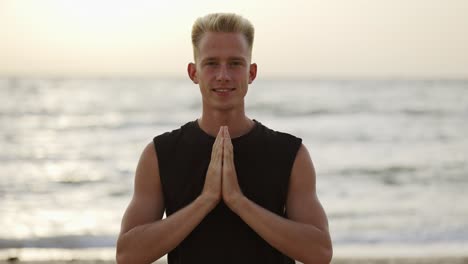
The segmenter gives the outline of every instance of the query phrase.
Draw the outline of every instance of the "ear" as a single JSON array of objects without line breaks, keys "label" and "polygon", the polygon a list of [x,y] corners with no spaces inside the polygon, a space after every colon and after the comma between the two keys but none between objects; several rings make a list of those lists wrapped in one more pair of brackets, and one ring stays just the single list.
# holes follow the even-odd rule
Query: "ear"
[{"label": "ear", "polygon": [[257,65],[256,63],[252,63],[251,65],[250,63],[249,72],[249,82],[247,83],[251,84],[255,79],[257,74]]},{"label": "ear", "polygon": [[198,80],[197,76],[196,65],[195,63],[189,63],[187,69],[188,74],[190,79],[196,84],[198,84]]}]

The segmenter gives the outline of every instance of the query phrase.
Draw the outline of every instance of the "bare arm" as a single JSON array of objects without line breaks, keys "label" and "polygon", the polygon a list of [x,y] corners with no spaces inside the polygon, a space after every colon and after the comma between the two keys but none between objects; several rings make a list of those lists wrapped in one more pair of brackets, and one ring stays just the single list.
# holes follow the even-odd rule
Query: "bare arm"
[{"label": "bare arm", "polygon": [[332,255],[332,248],[331,241],[328,229],[328,223],[326,215],[316,195],[315,180],[315,171],[307,149],[302,145],[299,150],[296,157],[291,174],[287,202],[288,219],[279,216],[261,207],[242,195],[233,195],[228,205],[235,212],[252,228],[264,239],[271,245],[283,253],[295,259],[307,264],[330,263]]},{"label": "bare arm", "polygon": [[[117,263],[152,263],[176,247],[202,220],[216,205],[220,201],[221,165],[221,160],[212,158],[202,194],[189,205],[163,220],[164,204],[158,166],[157,155],[153,143],[149,143],[142,154],[136,170],[134,195],[123,217],[120,234],[117,243]],[[219,151],[219,143],[213,145],[213,152]],[[218,154],[211,157],[222,156]]]}]

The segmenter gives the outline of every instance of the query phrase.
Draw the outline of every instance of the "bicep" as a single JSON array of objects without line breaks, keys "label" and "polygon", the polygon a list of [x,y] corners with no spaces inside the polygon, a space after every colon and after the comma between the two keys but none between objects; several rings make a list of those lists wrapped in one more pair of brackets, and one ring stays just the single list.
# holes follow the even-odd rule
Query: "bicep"
[{"label": "bicep", "polygon": [[151,142],[146,147],[141,155],[135,174],[134,191],[132,199],[123,217],[121,227],[121,234],[123,234],[137,226],[153,222],[162,218],[164,211],[164,203],[158,165],[157,156],[153,143]]},{"label": "bicep", "polygon": [[311,224],[324,231],[328,231],[328,221],[324,210],[317,196],[316,189],[316,179],[315,170],[309,154],[305,146],[302,144],[296,156],[291,173],[290,178],[286,208],[288,217],[291,220],[307,224]]}]

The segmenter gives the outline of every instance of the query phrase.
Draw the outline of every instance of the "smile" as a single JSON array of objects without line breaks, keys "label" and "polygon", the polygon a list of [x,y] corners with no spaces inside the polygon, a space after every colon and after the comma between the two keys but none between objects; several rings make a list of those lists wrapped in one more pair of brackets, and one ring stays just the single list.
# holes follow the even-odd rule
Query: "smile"
[{"label": "smile", "polygon": [[216,89],[212,89],[212,91],[217,92],[228,92],[233,91],[236,89],[234,88],[214,88]]}]

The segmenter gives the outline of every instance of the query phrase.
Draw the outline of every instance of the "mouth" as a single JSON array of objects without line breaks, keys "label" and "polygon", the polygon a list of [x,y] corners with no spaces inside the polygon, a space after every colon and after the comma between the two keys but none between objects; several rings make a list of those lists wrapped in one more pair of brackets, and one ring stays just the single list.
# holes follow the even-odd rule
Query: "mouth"
[{"label": "mouth", "polygon": [[212,91],[221,96],[224,96],[228,95],[235,90],[237,89],[235,88],[215,88],[210,90],[212,90]]}]

